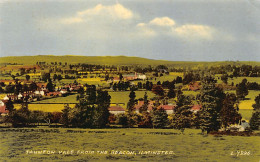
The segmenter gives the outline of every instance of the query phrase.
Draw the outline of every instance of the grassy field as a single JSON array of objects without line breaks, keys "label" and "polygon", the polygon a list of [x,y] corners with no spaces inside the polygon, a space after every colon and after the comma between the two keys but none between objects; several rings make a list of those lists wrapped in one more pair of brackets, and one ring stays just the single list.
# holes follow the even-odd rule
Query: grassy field
[{"label": "grassy field", "polygon": [[[249,94],[247,95],[245,100],[240,101],[239,105],[239,109],[253,109],[252,104],[256,103],[255,102],[254,100],[256,96],[258,96],[260,93],[260,91],[249,90]],[[236,92],[234,91],[226,91],[230,93],[235,93],[236,95]]]},{"label": "grassy field", "polygon": [[[228,78],[228,84],[231,84],[233,81],[234,85],[235,85],[242,82],[243,79],[247,79],[248,82],[255,82],[260,83],[260,77],[233,77],[235,78],[230,79],[232,78]],[[220,79],[217,79],[217,83],[222,83],[224,82]],[[221,78],[221,75],[216,75],[220,78]]]},{"label": "grassy field", "polygon": [[[126,107],[128,100],[129,102],[129,97],[130,91],[124,91],[122,92],[109,92],[109,94],[111,97],[111,103],[124,103],[126,104],[122,107]],[[135,91],[136,95],[136,99],[143,98],[145,93],[145,91]],[[147,91],[148,98],[152,98],[156,95],[150,91]]]},{"label": "grassy field", "polygon": [[249,122],[249,121],[252,116],[252,114],[253,110],[251,109],[240,109],[239,112],[242,116],[242,119],[244,119]]},{"label": "grassy field", "polygon": [[[63,128],[55,129],[47,128],[41,129],[37,128],[29,129],[0,129],[0,135],[1,139],[0,148],[0,161],[68,161],[175,161],[179,162],[186,161],[210,162],[225,161],[244,161],[257,162],[260,158],[260,149],[259,136],[244,137],[240,136],[225,136],[201,135],[199,130],[190,129],[181,134],[179,130],[165,129],[67,129]],[[143,151],[168,151],[168,154],[153,154]],[[244,151],[251,153],[248,155],[237,155],[237,151]],[[41,151],[46,150],[46,154],[35,154],[29,151]],[[116,151],[122,151],[121,154],[116,154]],[[102,153],[97,151],[104,151]]]},{"label": "grassy field", "polygon": [[153,65],[166,65],[174,67],[187,67],[185,68],[194,67],[207,67],[211,66],[230,65],[237,65],[244,64],[255,65],[259,65],[260,63],[258,62],[247,61],[235,62],[226,61],[216,62],[195,62],[173,61],[157,60],[149,59],[138,57],[116,56],[79,56],[67,55],[63,56],[45,55],[39,55],[37,56],[17,56],[1,57],[0,61],[0,65],[2,63],[15,63],[29,65],[36,64],[36,62],[48,62],[46,63],[55,62],[65,62],[74,64],[75,63],[101,64],[102,65],[138,65],[142,66]]},{"label": "grassy field", "polygon": [[72,94],[74,95],[69,95],[65,97],[59,97],[48,99],[35,102],[33,103],[74,103],[79,101],[76,101],[76,98],[77,94]]}]

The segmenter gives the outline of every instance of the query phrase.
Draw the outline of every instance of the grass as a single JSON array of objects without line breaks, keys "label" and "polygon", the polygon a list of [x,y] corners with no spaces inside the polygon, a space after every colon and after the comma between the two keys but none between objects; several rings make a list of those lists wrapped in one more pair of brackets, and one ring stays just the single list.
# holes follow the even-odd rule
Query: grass
[{"label": "grass", "polygon": [[[256,99],[254,98],[260,94],[260,91],[249,90],[249,94],[247,95],[245,100],[240,101],[239,105],[239,109],[253,109],[252,105],[255,103],[254,99]],[[234,91],[225,91],[231,93],[237,93]]]},{"label": "grass", "polygon": [[[123,91],[121,92],[109,92],[109,94],[111,97],[111,103],[123,103],[126,104],[122,107],[126,107],[128,100],[129,102],[129,97],[130,91]],[[148,98],[152,98],[156,95],[150,91],[135,91],[136,95],[136,99],[143,98],[145,93],[146,92],[147,92]]]},{"label": "grass", "polygon": [[[245,137],[237,136],[215,136],[209,135],[207,136],[199,134],[201,130],[187,129],[182,135],[179,130],[166,129],[68,129],[62,128],[56,129],[44,128],[46,129],[32,128],[24,129],[5,129],[0,132],[1,137],[2,137],[0,145],[0,161],[178,161],[245,161],[259,161],[260,153],[259,149],[260,145],[259,141],[260,137],[258,136]],[[139,151],[171,151],[175,154],[167,155],[155,155],[151,154],[145,155],[139,154]],[[54,154],[26,154],[26,150],[40,151],[45,150],[54,151]],[[134,151],[135,155],[126,155],[112,154],[113,149],[115,151]],[[245,151],[250,152],[250,155],[239,156],[235,155],[237,151]],[[82,154],[77,150],[84,151],[93,151],[93,154]],[[98,154],[97,151],[107,151],[107,154]],[[65,152],[60,152],[58,151],[65,151],[69,154],[61,154]],[[234,155],[231,155],[232,151]]]},{"label": "grass", "polygon": [[65,97],[60,97],[48,99],[35,102],[33,103],[73,103],[78,102],[76,99],[77,94],[73,94],[75,95],[69,95]]},{"label": "grass", "polygon": [[[228,82],[229,86],[233,81],[234,85],[235,85],[242,82],[243,79],[247,79],[248,82],[255,82],[260,83],[260,77],[233,77],[235,78],[230,79],[232,78],[228,78]],[[221,75],[217,75],[220,79],[217,79],[217,83],[223,83],[222,79],[221,81]]]},{"label": "grass", "polygon": [[187,67],[185,68],[194,67],[204,67],[217,66],[230,64],[231,65],[249,64],[250,65],[259,65],[260,63],[258,62],[247,61],[235,62],[226,61],[216,62],[194,62],[174,61],[156,60],[143,58],[139,57],[115,56],[79,56],[67,55],[63,56],[45,55],[40,55],[36,56],[17,56],[1,57],[0,62],[0,64],[9,63],[16,63],[20,64],[31,65],[36,64],[36,62],[44,62],[48,63],[53,62],[65,62],[74,64],[81,63],[93,64],[108,65],[138,65],[142,66],[153,65],[167,65],[173,67]]},{"label": "grass", "polygon": [[249,122],[249,121],[252,116],[252,114],[253,110],[251,109],[240,109],[239,112],[242,116],[242,119],[244,119]]}]

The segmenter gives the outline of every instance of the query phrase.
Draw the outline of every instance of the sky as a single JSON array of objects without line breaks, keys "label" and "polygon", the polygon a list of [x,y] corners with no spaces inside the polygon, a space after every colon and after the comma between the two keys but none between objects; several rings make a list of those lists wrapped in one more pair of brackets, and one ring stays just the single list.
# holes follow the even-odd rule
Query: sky
[{"label": "sky", "polygon": [[177,61],[260,61],[260,0],[147,0],[89,0],[87,1],[79,0],[0,0],[0,56],[57,55],[109,56],[116,56],[120,55],[141,57],[155,59]]}]

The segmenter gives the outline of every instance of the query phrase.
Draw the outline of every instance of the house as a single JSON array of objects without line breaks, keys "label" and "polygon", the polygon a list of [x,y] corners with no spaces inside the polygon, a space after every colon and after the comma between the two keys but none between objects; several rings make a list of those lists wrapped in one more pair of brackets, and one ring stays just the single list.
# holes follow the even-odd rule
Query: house
[{"label": "house", "polygon": [[203,107],[200,105],[193,105],[193,106],[190,111],[194,112],[192,113],[196,113]]},{"label": "house", "polygon": [[58,97],[62,95],[61,92],[56,91],[54,92],[49,92],[45,95],[48,96]]},{"label": "house", "polygon": [[62,89],[60,90],[61,94],[65,94],[69,92],[65,89]]},{"label": "house", "polygon": [[45,90],[47,85],[47,83],[36,83],[37,87],[42,88],[40,89]]},{"label": "house", "polygon": [[42,90],[40,91],[35,91],[34,93],[37,95],[45,96],[45,92]]},{"label": "house", "polygon": [[120,78],[118,77],[114,77],[113,80],[113,82],[119,82],[120,80]]},{"label": "house", "polygon": [[199,82],[193,82],[195,83],[190,83],[188,87],[188,90],[195,91],[202,89],[201,88],[201,83]]},{"label": "house", "polygon": [[121,114],[125,113],[125,109],[120,106],[116,105],[117,106],[110,106],[108,109],[110,113],[115,115],[120,114]]},{"label": "house", "polygon": [[241,123],[239,130],[240,131],[245,131],[250,128],[250,127],[249,123],[244,120],[242,120]]},{"label": "house", "polygon": [[140,73],[137,77],[138,79],[145,80],[147,78],[146,75],[142,75]]},{"label": "house", "polygon": [[6,101],[4,101],[0,100],[0,115],[5,116],[3,115],[7,115],[9,111],[6,109],[6,106],[4,102]]},{"label": "house", "polygon": [[[139,109],[144,105],[144,101],[138,101],[138,103],[135,107],[137,113],[139,113]],[[154,101],[149,101],[148,104],[148,110],[147,108],[148,112],[151,112],[153,107],[154,107]]]},{"label": "house", "polygon": [[174,107],[175,109],[176,105],[161,105],[157,108],[163,108],[166,112],[168,114],[173,114],[174,112]]},{"label": "house", "polygon": [[[162,108],[167,112],[165,113],[170,114],[174,113],[174,108],[177,106],[175,105],[170,104],[166,105],[161,105],[156,108]],[[152,101],[149,101],[148,106],[148,107],[147,111],[150,112],[152,111],[154,107],[154,103],[156,102]],[[137,105],[135,107],[137,113],[139,113],[139,109],[144,105],[144,101],[139,101]]]},{"label": "house", "polygon": [[[248,131],[246,130],[250,129],[250,127],[249,123],[244,120],[243,121],[242,119],[241,124],[235,124],[228,127],[227,130],[229,130],[235,132],[239,132]],[[222,128],[221,127],[220,131],[224,131],[226,129]]]}]

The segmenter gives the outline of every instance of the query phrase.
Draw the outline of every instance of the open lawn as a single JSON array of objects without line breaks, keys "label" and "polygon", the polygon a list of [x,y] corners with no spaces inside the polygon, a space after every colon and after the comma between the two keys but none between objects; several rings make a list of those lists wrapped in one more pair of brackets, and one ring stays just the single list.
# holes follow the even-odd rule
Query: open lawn
[{"label": "open lawn", "polygon": [[[260,136],[245,137],[241,136],[224,136],[200,135],[201,130],[190,129],[186,130],[182,135],[179,130],[165,129],[68,129],[62,128],[56,129],[46,128],[42,129],[36,128],[27,128],[17,129],[1,128],[0,133],[1,140],[0,147],[0,161],[87,161],[175,161],[179,162],[186,161],[210,162],[237,161],[248,161],[257,162],[260,158]],[[249,153],[246,155],[236,154],[241,151]],[[36,152],[44,150],[47,152],[41,154]],[[156,155],[146,151],[157,151]],[[168,151],[168,153],[159,153],[158,151]]]}]

